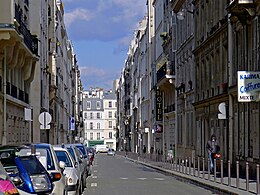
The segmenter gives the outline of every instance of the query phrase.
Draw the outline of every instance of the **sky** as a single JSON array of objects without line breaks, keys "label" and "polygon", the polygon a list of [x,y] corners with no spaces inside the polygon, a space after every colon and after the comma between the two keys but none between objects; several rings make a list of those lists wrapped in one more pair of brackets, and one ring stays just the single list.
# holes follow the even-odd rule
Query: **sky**
[{"label": "sky", "polygon": [[133,39],[134,31],[138,29],[140,20],[141,21],[146,13],[146,0],[63,0],[65,8],[65,23],[69,39],[72,41],[75,55],[76,54],[79,67],[81,74],[81,79],[83,84],[84,90],[88,90],[91,87],[98,87],[106,89],[112,89],[114,79],[119,79],[121,72],[123,68],[130,42]]}]

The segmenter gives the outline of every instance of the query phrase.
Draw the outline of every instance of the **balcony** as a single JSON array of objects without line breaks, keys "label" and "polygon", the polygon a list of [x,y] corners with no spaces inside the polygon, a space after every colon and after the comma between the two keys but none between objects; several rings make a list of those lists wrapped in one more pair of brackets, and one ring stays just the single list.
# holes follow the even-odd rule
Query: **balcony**
[{"label": "balcony", "polygon": [[16,86],[12,84],[9,82],[7,82],[6,85],[6,94],[9,95],[14,98],[24,102],[28,104],[29,102],[29,97],[28,93],[27,93],[20,89]]},{"label": "balcony", "polygon": [[166,106],[164,109],[164,113],[168,113],[176,111],[175,110],[175,104],[171,104],[173,105]]},{"label": "balcony", "polygon": [[257,5],[256,0],[231,0],[229,4],[227,5],[227,9],[230,14],[231,12],[231,21],[236,22],[232,20],[237,20],[237,16],[241,21],[241,18],[243,22],[244,18],[248,18],[253,17],[256,15],[256,9]]},{"label": "balcony", "polygon": [[157,84],[159,84],[159,85],[167,81],[170,81],[168,82],[173,83],[173,79],[175,79],[175,75],[174,66],[172,63],[165,63],[164,65],[160,67],[160,68],[157,72]]},{"label": "balcony", "polygon": [[33,54],[38,55],[38,40],[36,36],[31,35],[30,31],[27,28],[25,24],[22,19],[22,13],[20,9],[16,3],[15,6],[15,17],[16,21],[18,24],[18,28],[15,29],[19,32],[18,33],[23,35],[24,41],[25,44],[28,48]]}]

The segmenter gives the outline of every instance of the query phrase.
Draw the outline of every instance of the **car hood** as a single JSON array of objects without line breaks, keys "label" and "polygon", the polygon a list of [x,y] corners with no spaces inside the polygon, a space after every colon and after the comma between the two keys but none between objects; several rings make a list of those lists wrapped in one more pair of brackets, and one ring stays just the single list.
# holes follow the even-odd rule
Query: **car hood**
[{"label": "car hood", "polygon": [[[79,178],[79,173],[75,168],[71,167],[65,167],[64,173],[66,177],[67,181],[67,184],[70,185],[74,185],[78,182]],[[69,182],[70,177],[72,180],[72,182]]]}]

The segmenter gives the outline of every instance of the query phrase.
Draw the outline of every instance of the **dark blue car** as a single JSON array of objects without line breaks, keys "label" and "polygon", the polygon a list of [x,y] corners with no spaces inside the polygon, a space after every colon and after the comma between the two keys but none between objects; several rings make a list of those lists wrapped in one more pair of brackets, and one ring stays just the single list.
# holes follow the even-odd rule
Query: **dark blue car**
[{"label": "dark blue car", "polygon": [[51,178],[46,170],[35,155],[20,156],[20,150],[29,148],[26,146],[15,146],[0,146],[0,160],[8,174],[21,193],[25,192],[29,194],[50,194],[53,188]]}]

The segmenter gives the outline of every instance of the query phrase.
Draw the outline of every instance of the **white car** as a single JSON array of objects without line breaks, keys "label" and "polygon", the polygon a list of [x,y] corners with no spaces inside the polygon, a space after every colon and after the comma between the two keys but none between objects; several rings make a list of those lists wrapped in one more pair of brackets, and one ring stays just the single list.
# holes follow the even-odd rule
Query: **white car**
[{"label": "white car", "polygon": [[[67,193],[67,187],[65,175],[63,173],[65,167],[65,163],[61,161],[59,162],[56,155],[52,145],[50,144],[44,143],[40,143],[38,144],[34,144],[36,151],[36,155],[38,159],[45,168],[50,175],[51,175],[54,186],[51,194],[59,195],[66,195]],[[31,153],[31,149],[21,149],[20,152],[20,156],[24,156],[32,154]]]},{"label": "white car", "polygon": [[63,161],[65,164],[65,168],[64,173],[66,177],[67,181],[68,189],[68,194],[71,195],[81,194],[83,190],[83,179],[80,172],[79,167],[67,149],[60,146],[54,146],[54,150],[56,154],[59,161]]}]

